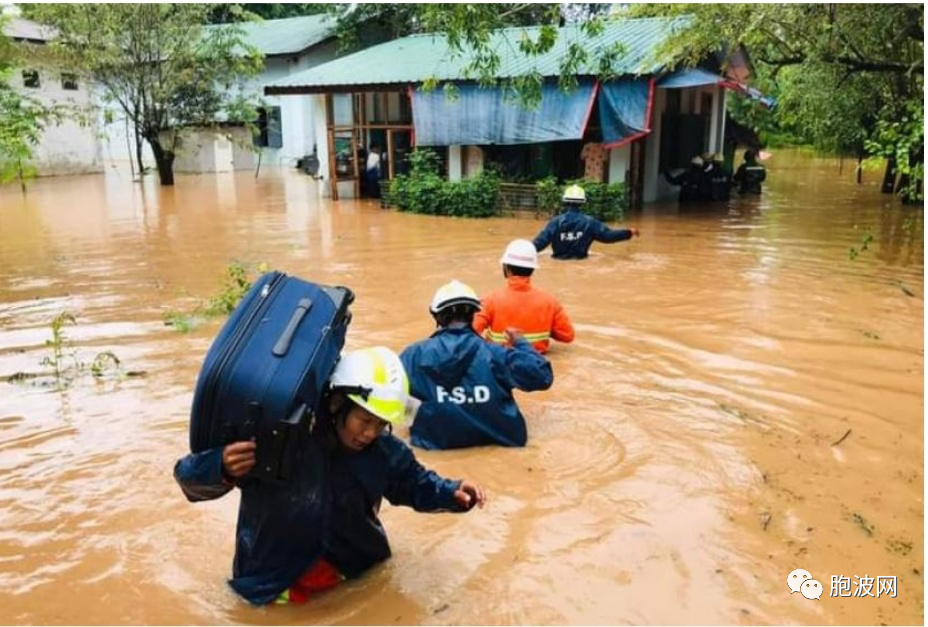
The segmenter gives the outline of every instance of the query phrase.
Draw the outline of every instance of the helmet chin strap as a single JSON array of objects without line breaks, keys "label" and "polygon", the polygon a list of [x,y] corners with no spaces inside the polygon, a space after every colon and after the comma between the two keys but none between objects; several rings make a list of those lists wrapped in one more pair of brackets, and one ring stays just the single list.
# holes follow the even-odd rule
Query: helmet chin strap
[{"label": "helmet chin strap", "polygon": [[360,386],[340,386],[334,389],[336,391],[340,391],[346,394],[355,394],[362,397],[366,402],[373,391],[371,388]]}]

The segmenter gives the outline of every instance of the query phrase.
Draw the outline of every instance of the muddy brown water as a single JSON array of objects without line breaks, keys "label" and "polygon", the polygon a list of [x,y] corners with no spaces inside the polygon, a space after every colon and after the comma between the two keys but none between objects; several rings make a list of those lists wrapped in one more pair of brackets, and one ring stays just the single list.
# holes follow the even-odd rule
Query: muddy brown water
[{"label": "muddy brown water", "polygon": [[[228,589],[238,497],[195,505],[186,502],[171,478],[172,464],[186,450],[188,412],[198,368],[220,321],[182,333],[163,324],[168,312],[189,312],[217,293],[230,261],[266,264],[316,281],[350,285],[357,294],[348,346],[383,343],[398,350],[432,331],[426,305],[437,286],[455,277],[486,293],[503,282],[496,262],[509,238],[534,235],[544,223],[529,216],[474,220],[405,215],[365,202],[320,202],[314,183],[296,172],[181,177],[173,190],[131,183],[126,172],[35,181],[24,199],[15,186],[0,189],[0,376],[44,374],[51,319],[67,310],[77,317],[65,329],[80,360],[113,350],[125,371],[143,371],[145,376],[101,379],[83,373],[61,388],[46,376],[0,383],[0,623],[244,623],[248,624],[401,623],[922,623],[924,582],[923,213],[900,207],[878,193],[875,172],[859,188],[834,160],[781,150],[769,160],[770,180],[763,197],[681,210],[673,202],[652,206],[627,220],[641,228],[640,240],[595,248],[586,262],[543,261],[535,283],[559,296],[578,328],[576,343],[551,350],[556,382],[549,392],[518,396],[529,421],[529,447],[418,453],[419,459],[449,477],[465,476],[485,484],[492,498],[486,510],[465,515],[424,515],[386,505],[383,514],[394,551],[393,559],[303,607],[252,608]],[[860,577],[896,577],[896,597],[831,597],[832,577],[848,577],[853,595]],[[786,575],[801,567],[825,586],[820,601],[789,593]]]}]

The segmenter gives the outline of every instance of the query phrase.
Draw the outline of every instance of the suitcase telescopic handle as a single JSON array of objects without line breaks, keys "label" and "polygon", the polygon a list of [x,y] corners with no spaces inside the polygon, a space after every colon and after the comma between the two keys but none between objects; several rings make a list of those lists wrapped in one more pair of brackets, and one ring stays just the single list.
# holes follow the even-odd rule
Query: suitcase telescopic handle
[{"label": "suitcase telescopic handle", "polygon": [[286,327],[274,346],[272,350],[273,355],[280,357],[284,356],[288,351],[292,342],[293,338],[300,323],[312,306],[312,300],[305,298],[300,300]]}]

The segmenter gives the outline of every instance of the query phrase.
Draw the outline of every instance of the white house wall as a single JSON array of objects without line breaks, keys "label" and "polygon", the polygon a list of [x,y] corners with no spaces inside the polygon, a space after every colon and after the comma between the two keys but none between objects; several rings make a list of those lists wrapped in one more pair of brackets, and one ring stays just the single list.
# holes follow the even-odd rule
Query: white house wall
[{"label": "white house wall", "polygon": [[73,105],[88,117],[85,125],[71,119],[65,119],[59,124],[50,124],[45,128],[40,142],[33,150],[32,164],[40,176],[102,172],[103,164],[99,125],[90,106],[92,99],[90,91],[84,82],[78,81],[78,90],[63,90],[60,71],[46,67],[36,67],[40,77],[40,87],[25,88],[21,69],[13,70],[10,83],[14,89],[45,104]]},{"label": "white house wall", "polygon": [[326,136],[324,132],[320,135],[314,120],[314,97],[305,95],[267,96],[263,95],[264,86],[333,59],[336,52],[336,44],[332,42],[315,47],[307,53],[298,57],[270,57],[265,60],[265,70],[248,85],[254,94],[261,98],[270,106],[279,106],[281,110],[282,147],[278,149],[270,148],[263,148],[262,163],[284,167],[295,167],[298,160],[307,155],[311,154],[314,144],[321,153],[322,145],[326,143]]}]

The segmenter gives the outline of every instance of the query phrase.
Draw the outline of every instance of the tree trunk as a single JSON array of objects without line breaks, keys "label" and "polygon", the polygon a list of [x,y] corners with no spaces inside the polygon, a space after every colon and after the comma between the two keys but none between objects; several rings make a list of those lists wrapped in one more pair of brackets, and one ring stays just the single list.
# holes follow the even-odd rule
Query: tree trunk
[{"label": "tree trunk", "polygon": [[893,194],[895,185],[896,173],[896,163],[894,157],[888,157],[881,188],[881,193],[886,194]]},{"label": "tree trunk", "polygon": [[134,134],[135,138],[136,160],[140,179],[144,174],[143,151],[143,142],[141,134],[137,126],[133,125],[135,132]]},{"label": "tree trunk", "polygon": [[145,138],[151,147],[156,163],[159,174],[160,182],[161,186],[169,186],[174,185],[173,163],[176,155],[171,151],[163,147],[157,134],[153,135],[146,135]]},{"label": "tree trunk", "polygon": [[859,186],[862,182],[862,167],[863,155],[860,153],[858,153],[856,172],[856,182]]}]

